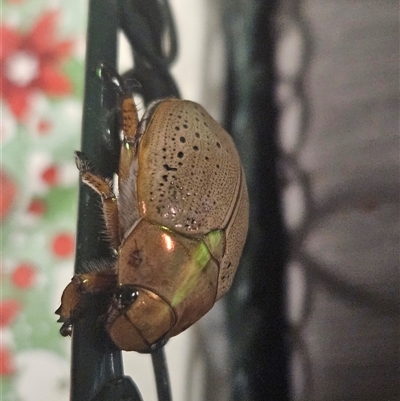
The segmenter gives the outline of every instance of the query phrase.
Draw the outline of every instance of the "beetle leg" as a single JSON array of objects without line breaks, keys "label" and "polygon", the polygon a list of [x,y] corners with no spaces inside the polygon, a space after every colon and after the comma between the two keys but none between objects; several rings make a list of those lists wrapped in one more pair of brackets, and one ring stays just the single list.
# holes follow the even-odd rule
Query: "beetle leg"
[{"label": "beetle leg", "polygon": [[120,153],[120,157],[118,173],[119,205],[119,237],[123,238],[124,233],[130,228],[139,217],[137,202],[136,175],[137,177],[136,148],[139,136],[138,131],[139,120],[136,106],[133,100],[132,91],[127,88],[123,80],[113,67],[107,64],[101,64],[101,77],[113,85],[118,93],[119,99],[120,122],[122,127],[123,138]]},{"label": "beetle leg", "polygon": [[135,147],[137,141],[135,137],[139,121],[138,118],[137,110],[131,95],[125,95],[121,102],[122,121],[123,129],[123,142],[121,148],[119,170],[119,181],[125,181],[129,178],[130,170],[135,154]]},{"label": "beetle leg", "polygon": [[108,180],[90,171],[88,162],[85,156],[82,152],[75,152],[76,165],[80,172],[82,181],[100,195],[102,201],[104,221],[105,221],[106,229],[111,245],[116,250],[120,244],[119,224],[118,215],[118,206],[117,199],[112,189],[112,183]]},{"label": "beetle leg", "polygon": [[122,100],[121,105],[123,128],[123,133],[124,137],[121,146],[119,166],[118,177],[119,196],[121,207],[119,219],[120,223],[121,237],[128,230],[139,217],[137,202],[137,196],[136,179],[137,173],[136,150],[137,140],[136,135],[138,124],[138,120],[137,109],[131,96],[126,95]]},{"label": "beetle leg", "polygon": [[71,335],[73,323],[81,317],[84,313],[88,295],[104,295],[111,294],[115,288],[117,281],[116,271],[112,270],[100,271],[82,274],[76,274],[72,279],[63,292],[61,299],[61,306],[54,312],[60,316],[58,322],[64,323],[60,329],[60,333],[64,336]]},{"label": "beetle leg", "polygon": [[122,78],[113,67],[103,62],[100,67],[101,69],[101,77],[105,80],[114,85],[114,87],[118,93],[120,100],[120,105],[121,119],[123,134],[123,142],[120,157],[119,172],[118,174],[120,183],[127,180],[129,176],[131,166],[135,151],[135,144],[137,141],[135,138],[136,133],[139,122],[137,110],[132,96],[132,92],[127,89]]}]

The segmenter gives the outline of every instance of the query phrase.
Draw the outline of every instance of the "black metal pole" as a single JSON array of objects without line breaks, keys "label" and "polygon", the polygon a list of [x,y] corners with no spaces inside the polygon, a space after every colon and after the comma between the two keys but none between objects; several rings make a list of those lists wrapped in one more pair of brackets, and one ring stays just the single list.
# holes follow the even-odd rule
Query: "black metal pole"
[{"label": "black metal pole", "polygon": [[[110,136],[107,124],[107,110],[115,106],[116,98],[112,91],[103,89],[103,83],[98,75],[97,69],[100,62],[106,62],[111,65],[115,66],[116,60],[116,38],[118,22],[117,13],[117,0],[90,0],[88,25],[86,61],[85,86],[81,149],[88,157],[102,176],[111,178],[116,169],[116,141]],[[115,348],[106,334],[97,323],[96,305],[92,304],[92,313],[88,313],[74,325],[72,343],[71,387],[71,401],[89,401],[111,379],[123,376],[121,352]],[[75,273],[83,273],[86,264],[95,260],[111,257],[111,252],[108,244],[101,234],[104,230],[99,199],[97,195],[89,188],[81,184],[79,195],[79,214],[77,232],[77,240],[75,266]]]}]

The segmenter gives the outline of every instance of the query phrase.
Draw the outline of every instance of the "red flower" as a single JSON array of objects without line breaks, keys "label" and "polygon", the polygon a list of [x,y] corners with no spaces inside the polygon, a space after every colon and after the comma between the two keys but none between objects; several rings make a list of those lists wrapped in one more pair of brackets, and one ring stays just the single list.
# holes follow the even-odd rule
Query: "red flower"
[{"label": "red flower", "polygon": [[16,371],[15,370],[13,359],[13,356],[10,350],[0,345],[0,375],[3,376],[7,376],[12,374]]},{"label": "red flower", "polygon": [[61,60],[70,54],[72,46],[72,41],[65,41],[57,42],[55,38],[57,13],[52,11],[43,15],[32,28],[30,33],[22,34],[5,26],[0,27],[2,46],[0,50],[1,78],[2,84],[0,88],[1,97],[5,99],[16,118],[20,121],[25,117],[29,104],[29,98],[35,90],[40,90],[49,95],[65,95],[71,93],[72,85],[67,75],[59,71]]},{"label": "red flower", "polygon": [[[10,325],[17,316],[20,311],[22,306],[18,300],[12,299],[5,299],[0,302],[0,329]],[[0,344],[0,376],[7,375],[11,375],[15,370],[12,353],[4,344]]]},{"label": "red flower", "polygon": [[51,129],[51,125],[50,121],[46,120],[47,119],[43,119],[39,121],[37,125],[37,130],[40,135],[42,135],[47,134],[50,129]]},{"label": "red flower", "polygon": [[38,216],[42,216],[46,211],[46,205],[45,201],[39,198],[35,198],[33,199],[32,199],[29,205],[27,210],[30,214]]},{"label": "red flower", "polygon": [[36,277],[36,268],[32,264],[26,263],[21,263],[16,267],[12,273],[11,277],[12,281],[16,287],[18,287],[22,289],[26,288],[30,288],[35,283]]},{"label": "red flower", "polygon": [[4,219],[9,213],[14,203],[15,198],[17,194],[17,187],[15,183],[4,171],[0,170],[0,221]]},{"label": "red flower", "polygon": [[45,169],[41,174],[42,179],[46,184],[50,186],[56,186],[59,180],[59,171],[56,165],[51,165]]},{"label": "red flower", "polygon": [[74,236],[70,234],[66,233],[60,233],[53,238],[52,243],[52,250],[54,254],[58,257],[62,258],[72,256],[74,251],[75,245],[74,240]]},{"label": "red flower", "polygon": [[14,320],[21,309],[21,303],[14,299],[6,299],[1,301],[0,302],[0,327],[2,327],[10,325],[13,320]]}]

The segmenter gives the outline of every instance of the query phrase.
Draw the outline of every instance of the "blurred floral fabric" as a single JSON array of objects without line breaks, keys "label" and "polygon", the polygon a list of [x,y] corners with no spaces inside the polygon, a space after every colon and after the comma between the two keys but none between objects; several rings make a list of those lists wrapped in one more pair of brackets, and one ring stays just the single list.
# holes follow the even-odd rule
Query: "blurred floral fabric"
[{"label": "blurred floral fabric", "polygon": [[81,118],[87,2],[79,0],[60,1],[28,0],[2,1],[1,42],[1,130],[2,152],[0,176],[0,208],[2,252],[0,315],[0,366],[2,401],[69,400],[69,352],[70,342],[59,335],[54,311],[58,306],[62,290],[73,274],[78,176],[73,160],[73,151],[79,148]]}]

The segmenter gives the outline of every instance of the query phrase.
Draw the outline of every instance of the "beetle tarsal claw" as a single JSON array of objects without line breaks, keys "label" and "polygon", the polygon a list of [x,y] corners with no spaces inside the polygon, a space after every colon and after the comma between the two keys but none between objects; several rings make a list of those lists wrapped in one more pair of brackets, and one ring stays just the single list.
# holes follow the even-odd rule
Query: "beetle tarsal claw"
[{"label": "beetle tarsal claw", "polygon": [[75,151],[74,153],[75,157],[75,161],[77,169],[81,172],[79,173],[84,173],[90,171],[90,163],[86,156],[83,152],[79,151]]},{"label": "beetle tarsal claw", "polygon": [[62,316],[62,305],[60,305],[60,306],[55,312],[55,314],[59,315],[59,319],[57,321],[58,323],[62,323],[66,322],[66,318]]}]

